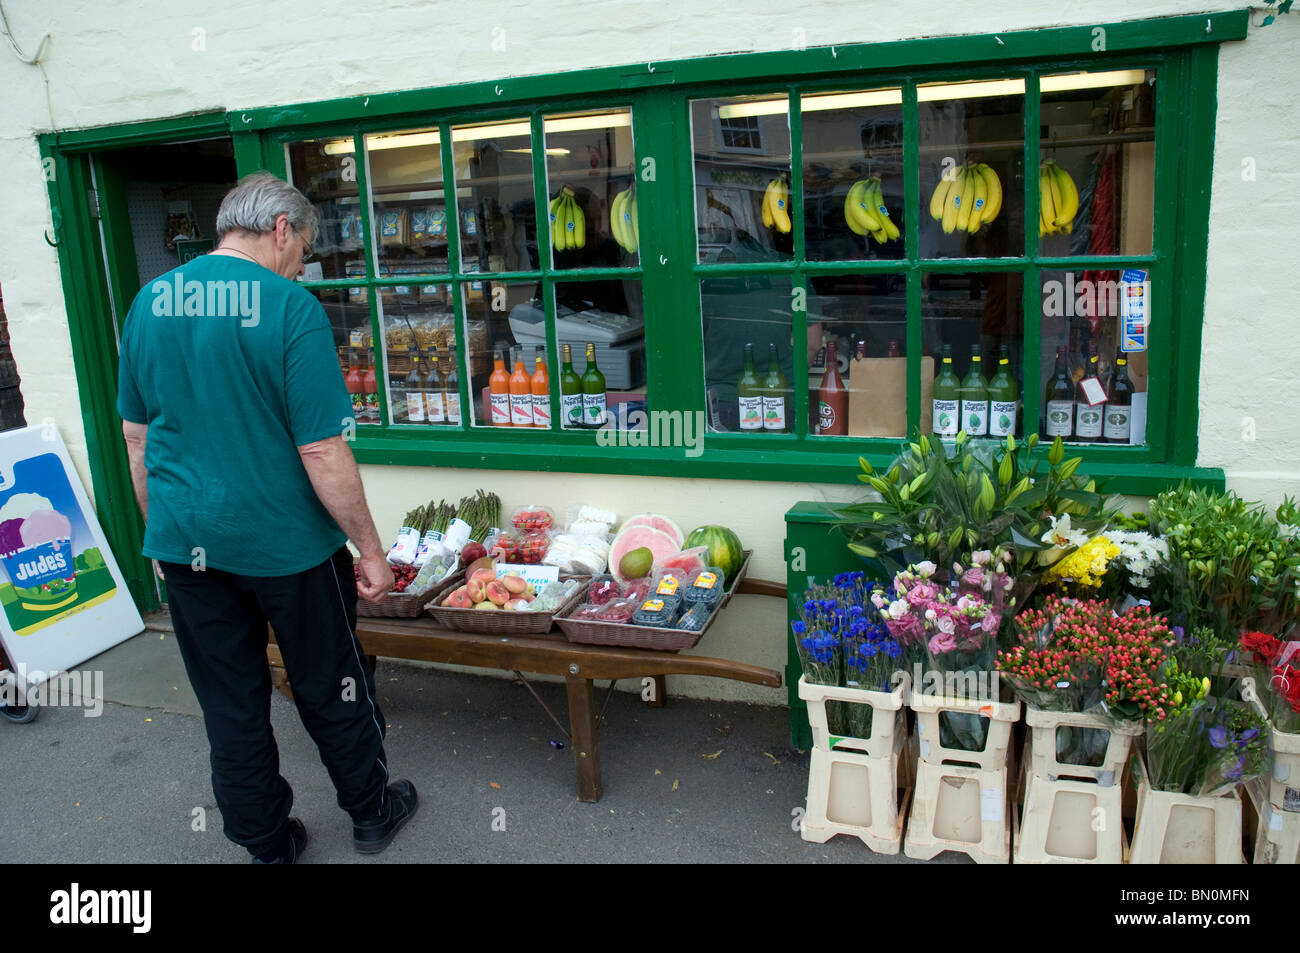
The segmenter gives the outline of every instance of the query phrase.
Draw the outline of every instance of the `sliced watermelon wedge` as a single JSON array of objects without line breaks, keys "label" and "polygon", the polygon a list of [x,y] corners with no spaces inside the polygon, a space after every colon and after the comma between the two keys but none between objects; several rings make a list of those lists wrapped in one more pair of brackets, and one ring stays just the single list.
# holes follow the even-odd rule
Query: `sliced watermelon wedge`
[{"label": "sliced watermelon wedge", "polygon": [[649,513],[642,513],[628,518],[623,524],[620,531],[637,526],[645,526],[665,533],[674,538],[677,548],[681,548],[685,539],[685,534],[673,520],[661,514]]}]

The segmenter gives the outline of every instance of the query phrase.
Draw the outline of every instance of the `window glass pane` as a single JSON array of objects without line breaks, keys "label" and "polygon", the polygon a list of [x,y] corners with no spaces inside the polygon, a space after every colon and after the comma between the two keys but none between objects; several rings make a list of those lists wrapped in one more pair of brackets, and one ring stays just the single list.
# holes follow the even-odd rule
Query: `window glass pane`
[{"label": "window glass pane", "polygon": [[359,424],[379,424],[378,379],[379,373],[376,369],[367,290],[362,288],[311,289],[312,294],[319,300],[330,323],[341,370],[352,398],[354,415]]},{"label": "window glass pane", "polygon": [[903,257],[903,189],[901,89],[895,88],[860,92],[805,95],[801,99],[805,251],[807,260],[850,260]]},{"label": "window glass pane", "polygon": [[367,135],[365,140],[369,187],[373,198],[372,221],[377,274],[397,277],[406,274],[442,274],[448,271],[448,233],[439,130],[425,130]]},{"label": "window glass pane", "polygon": [[[994,80],[988,81],[926,84],[918,87],[920,197],[923,204],[920,233],[920,254],[927,258],[1002,257],[1024,254],[1023,170],[1024,80]],[[980,213],[972,228],[971,214]]]},{"label": "window glass pane", "polygon": [[1041,137],[1039,250],[1041,255],[1144,255],[1152,251],[1155,144],[1155,70],[1125,70],[1054,75],[1041,77]]},{"label": "window glass pane", "polygon": [[691,105],[698,262],[719,263],[788,260],[792,253],[792,220],[790,214],[790,138],[787,96],[779,95],[696,100]]},{"label": "window glass pane", "polygon": [[[1151,291],[1145,270],[1109,271],[1042,271],[1042,308],[1040,376],[1044,389],[1041,433],[1046,441],[1059,435],[1068,441],[1145,444],[1148,383],[1146,316],[1149,312]],[[1084,383],[1095,377],[1100,388]]]},{"label": "window glass pane", "polygon": [[1022,435],[1023,279],[1019,273],[927,274],[923,276],[922,325],[924,351],[934,359],[934,381],[930,395],[923,395],[921,430],[951,437],[964,428],[970,436],[999,438],[1007,434]]},{"label": "window glass pane", "polygon": [[[900,274],[818,276],[809,279],[808,312],[810,433],[832,436],[868,436],[901,437],[906,436],[907,381],[906,370],[906,279]],[[835,361],[834,374],[829,373],[832,353]]]},{"label": "window glass pane", "polygon": [[287,167],[289,182],[305,194],[320,214],[320,225],[312,240],[313,256],[305,266],[303,279],[308,281],[345,278],[365,278],[364,244],[355,149],[351,136],[287,143]]},{"label": "window glass pane", "polygon": [[428,426],[457,424],[458,401],[453,398],[450,404],[452,419],[448,419],[448,395],[454,391],[450,368],[455,346],[455,318],[451,283],[417,284],[376,288],[385,340],[389,411],[392,423]]},{"label": "window glass pane", "polygon": [[639,240],[635,183],[635,160],[631,109],[619,109],[604,112],[546,117],[544,122],[549,200],[556,206],[549,210],[553,264],[558,268],[605,267],[637,264]]},{"label": "window glass pane", "polygon": [[[640,280],[601,280],[586,282],[558,282],[554,287],[556,302],[556,337],[561,349],[560,411],[564,429],[577,429],[575,419],[585,428],[645,429],[647,407],[643,301]],[[535,341],[541,326],[531,329],[512,318],[511,324],[517,342]],[[563,369],[563,346],[570,346],[573,373],[580,378],[579,387]],[[594,345],[595,367],[588,376],[587,345]],[[603,422],[601,416],[602,400],[606,409]]]},{"label": "window glass pane", "polygon": [[538,269],[538,261],[530,125],[526,118],[492,123],[454,127],[452,131],[462,271],[469,272],[527,271]]},{"label": "window glass pane", "polygon": [[[700,281],[708,420],[713,431],[755,433],[795,433],[791,385],[793,380],[792,281],[787,277],[747,277],[731,279],[707,279]],[[779,374],[772,374],[773,349]]]},{"label": "window glass pane", "polygon": [[[539,289],[535,281],[503,282],[479,278],[461,283],[466,319],[465,335],[468,347],[469,391],[471,406],[470,423],[474,426],[517,427],[542,430],[549,427],[545,420],[542,427],[536,427],[532,406],[532,377],[535,371],[531,346],[517,348],[513,328],[517,320],[543,312]],[[527,383],[509,380],[517,372],[527,377]]]}]

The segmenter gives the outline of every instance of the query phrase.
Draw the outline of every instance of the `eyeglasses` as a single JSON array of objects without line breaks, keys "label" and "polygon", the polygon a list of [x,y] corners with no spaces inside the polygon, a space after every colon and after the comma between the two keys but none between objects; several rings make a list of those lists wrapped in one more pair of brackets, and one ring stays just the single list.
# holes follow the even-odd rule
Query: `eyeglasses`
[{"label": "eyeglasses", "polygon": [[297,228],[291,226],[294,232],[300,239],[303,243],[304,249],[302,260],[304,264],[308,263],[314,256],[314,254],[311,243],[306,240]]}]

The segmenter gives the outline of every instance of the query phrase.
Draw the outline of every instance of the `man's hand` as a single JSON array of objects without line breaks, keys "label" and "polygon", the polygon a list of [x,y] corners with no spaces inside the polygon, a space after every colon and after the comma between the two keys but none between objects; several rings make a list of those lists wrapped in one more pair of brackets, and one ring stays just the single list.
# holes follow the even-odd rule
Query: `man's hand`
[{"label": "man's hand", "polygon": [[358,595],[370,601],[379,601],[393,589],[396,580],[389,564],[383,555],[361,558],[359,565],[360,577],[357,581]]}]

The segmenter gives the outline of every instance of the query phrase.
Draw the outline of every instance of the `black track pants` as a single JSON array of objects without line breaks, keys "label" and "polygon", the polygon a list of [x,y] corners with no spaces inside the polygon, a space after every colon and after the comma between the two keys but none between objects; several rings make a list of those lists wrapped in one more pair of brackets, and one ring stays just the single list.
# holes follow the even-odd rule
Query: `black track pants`
[{"label": "black track pants", "polygon": [[356,589],[350,553],[345,546],[318,567],[289,576],[253,577],[171,563],[162,563],[176,636],[192,687],[201,706],[211,751],[212,784],[227,838],[265,859],[287,852],[292,789],[279,772],[278,752],[270,723],[271,684],[266,655],[268,621],[274,629],[298,711],[337,790],[338,803],[356,822],[386,813],[387,760],[383,749],[384,719],[375,698],[374,680],[355,635]]}]

